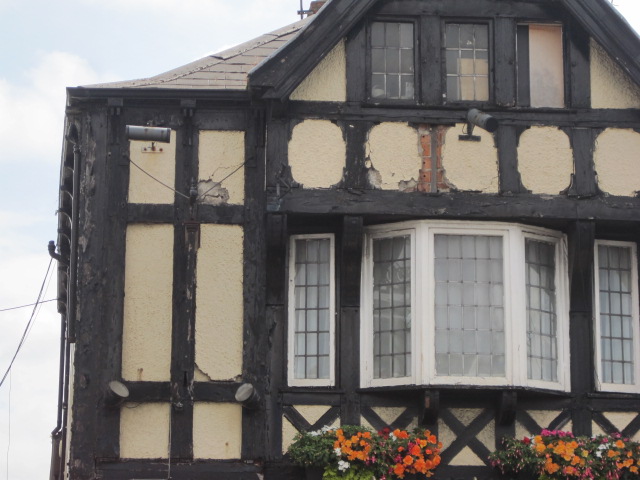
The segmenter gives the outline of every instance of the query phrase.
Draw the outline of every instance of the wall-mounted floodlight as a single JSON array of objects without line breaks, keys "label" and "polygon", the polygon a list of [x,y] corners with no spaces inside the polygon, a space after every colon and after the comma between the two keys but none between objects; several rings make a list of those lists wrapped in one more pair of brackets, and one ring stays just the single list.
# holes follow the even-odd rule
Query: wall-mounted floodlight
[{"label": "wall-mounted floodlight", "polygon": [[117,381],[110,381],[108,385],[105,402],[108,406],[114,407],[118,406],[124,402],[129,396],[129,390],[123,382]]},{"label": "wall-mounted floodlight", "polygon": [[479,110],[474,108],[469,110],[467,113],[467,117],[466,132],[459,136],[459,140],[466,141],[479,141],[482,139],[478,136],[474,136],[473,133],[474,127],[477,126],[491,133],[495,132],[499,128],[498,120],[494,117]]},{"label": "wall-mounted floodlight", "polygon": [[245,383],[240,386],[235,393],[235,397],[236,401],[242,404],[242,406],[248,409],[254,409],[258,407],[260,399],[260,397],[257,391],[253,385],[249,383]]},{"label": "wall-mounted floodlight", "polygon": [[125,131],[125,135],[128,140],[137,140],[155,142],[170,143],[171,132],[170,128],[155,127],[141,126],[127,125]]}]

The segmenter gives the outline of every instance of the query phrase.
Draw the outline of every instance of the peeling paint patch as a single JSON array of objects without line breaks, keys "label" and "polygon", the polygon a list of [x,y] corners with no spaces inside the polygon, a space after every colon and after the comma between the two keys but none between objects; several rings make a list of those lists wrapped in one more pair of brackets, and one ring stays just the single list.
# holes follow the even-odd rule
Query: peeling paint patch
[{"label": "peeling paint patch", "polygon": [[415,189],[422,163],[419,146],[419,138],[416,130],[405,123],[399,123],[385,122],[372,128],[369,134],[366,146],[366,156],[371,166],[369,172],[369,179],[372,186],[380,189],[406,191],[407,187]]},{"label": "peeling paint patch", "polygon": [[218,205],[226,203],[235,204],[244,204],[244,169],[243,164],[245,160],[244,131],[228,131],[200,130],[199,135],[199,173],[198,192],[202,202],[213,205]]},{"label": "peeling paint patch", "polygon": [[230,198],[228,190],[218,183],[210,179],[206,180],[202,180],[198,182],[198,195],[201,203],[215,206],[228,203]]}]

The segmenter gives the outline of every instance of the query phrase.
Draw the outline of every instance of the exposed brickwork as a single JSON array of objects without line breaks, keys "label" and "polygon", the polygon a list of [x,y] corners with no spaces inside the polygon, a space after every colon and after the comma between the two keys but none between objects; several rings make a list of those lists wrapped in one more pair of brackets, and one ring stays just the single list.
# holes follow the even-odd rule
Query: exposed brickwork
[{"label": "exposed brickwork", "polygon": [[[450,127],[435,125],[423,124],[419,126],[418,132],[420,140],[421,152],[423,162],[419,174],[419,180],[417,190],[423,192],[449,191],[451,188],[446,179],[445,171],[442,162],[442,153],[446,131]],[[436,189],[432,188],[433,173],[432,168],[433,164],[432,159],[432,142],[435,142],[436,168]]]},{"label": "exposed brickwork", "polygon": [[326,2],[326,0],[324,1],[312,1],[309,9],[310,11],[309,15],[311,15],[316,14],[319,10]]}]

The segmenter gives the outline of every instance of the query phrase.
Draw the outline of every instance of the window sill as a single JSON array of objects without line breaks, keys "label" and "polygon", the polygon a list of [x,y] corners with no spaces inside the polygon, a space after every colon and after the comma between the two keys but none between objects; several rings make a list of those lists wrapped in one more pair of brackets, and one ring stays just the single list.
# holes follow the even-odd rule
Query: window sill
[{"label": "window sill", "polygon": [[513,386],[487,386],[465,385],[403,385],[401,386],[387,386],[367,387],[359,388],[356,392],[361,393],[413,392],[420,391],[428,392],[430,391],[449,392],[470,391],[496,393],[501,393],[507,391],[515,392],[527,397],[532,396],[547,396],[561,398],[569,398],[572,396],[571,392],[535,387]]}]

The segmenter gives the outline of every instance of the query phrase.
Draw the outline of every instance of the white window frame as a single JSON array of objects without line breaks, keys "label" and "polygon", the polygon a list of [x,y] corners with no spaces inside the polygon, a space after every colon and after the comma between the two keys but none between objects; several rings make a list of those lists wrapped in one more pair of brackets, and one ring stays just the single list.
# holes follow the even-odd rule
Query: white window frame
[{"label": "white window frame", "polygon": [[[560,232],[517,224],[489,222],[441,221],[427,220],[369,227],[365,231],[362,276],[361,333],[361,387],[413,385],[429,385],[520,386],[525,386],[560,391],[570,391],[569,368],[569,292],[566,236]],[[505,377],[491,377],[437,376],[435,368],[435,349],[431,347],[435,337],[435,315],[434,236],[440,234],[502,236],[503,247],[505,330]],[[374,239],[398,236],[411,234],[412,302],[412,375],[408,377],[383,379],[373,379],[373,315],[372,311],[373,273],[372,243]],[[555,245],[555,277],[557,326],[558,382],[529,380],[527,373],[528,352],[527,345],[527,322],[525,258],[525,241],[530,238]]]},{"label": "white window frame", "polygon": [[[631,242],[600,240],[596,240],[594,251],[594,314],[595,318],[594,337],[596,370],[596,390],[603,391],[629,393],[640,393],[640,321],[639,300],[637,243]],[[602,357],[600,336],[601,328],[600,307],[599,246],[631,248],[631,259],[632,313],[634,360],[634,384],[619,384],[602,382]]]},{"label": "white window frame", "polygon": [[[361,379],[367,379],[367,386],[397,386],[415,383],[421,376],[419,371],[420,365],[417,354],[418,340],[422,336],[418,324],[414,321],[416,308],[418,301],[416,297],[416,253],[415,228],[404,228],[400,225],[400,228],[371,229],[371,234],[365,236],[364,255],[365,259],[362,266],[362,287],[360,342],[361,356]],[[411,329],[412,338],[411,345],[411,375],[404,377],[377,379],[373,376],[373,286],[373,242],[377,239],[394,237],[410,236],[411,250],[411,316],[412,320]]]},{"label": "white window frame", "polygon": [[[335,386],[335,347],[336,327],[335,296],[335,234],[309,234],[307,235],[294,235],[290,237],[288,264],[288,301],[287,370],[288,386],[307,387]],[[329,239],[330,243],[329,260],[329,357],[329,379],[305,379],[295,378],[295,335],[296,313],[295,302],[295,284],[296,240],[312,240],[314,239]]]}]

